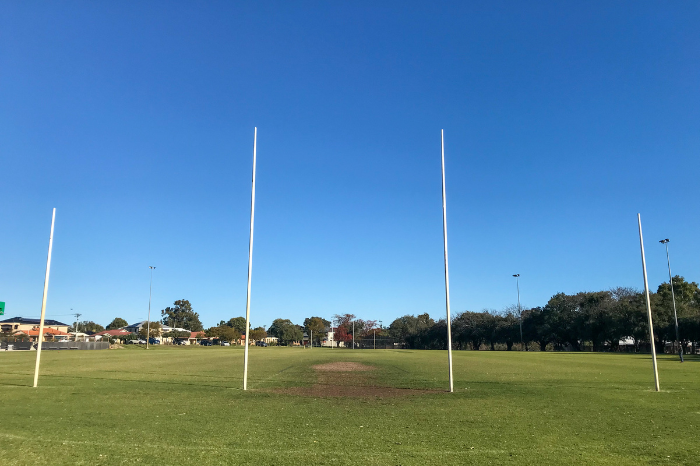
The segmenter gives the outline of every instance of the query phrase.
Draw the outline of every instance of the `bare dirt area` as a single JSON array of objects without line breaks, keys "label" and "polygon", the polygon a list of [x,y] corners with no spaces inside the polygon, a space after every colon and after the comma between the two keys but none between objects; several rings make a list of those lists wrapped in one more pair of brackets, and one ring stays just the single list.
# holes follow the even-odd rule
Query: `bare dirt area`
[{"label": "bare dirt area", "polygon": [[346,372],[367,371],[371,371],[376,369],[375,367],[355,362],[332,362],[334,363],[329,363],[312,366],[315,371],[326,372]]},{"label": "bare dirt area", "polygon": [[315,385],[304,387],[294,387],[274,390],[273,392],[294,395],[316,397],[349,397],[372,398],[400,397],[418,395],[437,392],[432,390],[407,389],[379,386],[375,382],[374,377],[371,377],[371,372],[376,370],[376,367],[354,362],[334,362],[312,366],[317,379]]}]

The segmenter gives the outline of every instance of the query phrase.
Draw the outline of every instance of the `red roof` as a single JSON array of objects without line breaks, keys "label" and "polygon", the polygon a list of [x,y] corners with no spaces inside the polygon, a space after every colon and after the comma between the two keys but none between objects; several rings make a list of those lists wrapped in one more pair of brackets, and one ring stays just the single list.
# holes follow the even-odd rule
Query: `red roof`
[{"label": "red roof", "polygon": [[[69,336],[73,334],[60,331],[55,329],[49,328],[45,328],[43,332],[45,336],[46,335],[65,335]],[[22,333],[28,336],[39,336],[39,329],[32,329],[30,330],[19,330],[14,333]]]},{"label": "red roof", "polygon": [[114,329],[110,330],[105,330],[94,334],[100,336],[105,335],[115,336],[126,335],[130,334],[132,333],[123,329]]},{"label": "red roof", "polygon": [[201,338],[205,337],[205,333],[204,331],[200,331],[198,332],[191,332],[190,338]]}]

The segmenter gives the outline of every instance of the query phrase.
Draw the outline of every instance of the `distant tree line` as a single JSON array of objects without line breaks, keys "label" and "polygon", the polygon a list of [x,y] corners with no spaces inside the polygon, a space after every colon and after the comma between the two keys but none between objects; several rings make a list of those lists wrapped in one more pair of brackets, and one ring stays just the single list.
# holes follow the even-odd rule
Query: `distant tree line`
[{"label": "distant tree line", "polygon": [[[580,350],[587,346],[596,351],[608,350],[617,351],[621,340],[631,339],[634,350],[638,351],[642,345],[649,343],[646,303],[644,293],[630,288],[616,288],[611,290],[594,292],[582,292],[570,295],[563,293],[556,294],[544,306],[523,310],[521,315],[517,308],[512,307],[500,313],[489,311],[474,312],[466,311],[455,316],[452,323],[453,348],[478,350],[483,347],[493,350],[500,348],[511,350],[515,347],[520,347],[522,326],[522,340],[525,346],[543,351],[550,349],[563,349]],[[445,320],[434,321],[427,313],[417,316],[406,315],[395,320],[389,327],[389,335],[408,348],[431,349],[447,349]],[[686,282],[682,276],[675,276],[673,280],[680,336],[684,346],[700,342],[700,290],[696,282]],[[675,328],[671,288],[668,283],[662,283],[650,297],[657,350],[662,351],[666,343],[675,341]]]}]

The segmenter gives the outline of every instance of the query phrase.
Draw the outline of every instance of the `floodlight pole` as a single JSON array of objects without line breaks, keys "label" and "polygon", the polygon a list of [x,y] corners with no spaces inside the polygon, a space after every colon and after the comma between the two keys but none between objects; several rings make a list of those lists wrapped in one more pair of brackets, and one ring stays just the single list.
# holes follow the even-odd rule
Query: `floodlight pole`
[{"label": "floodlight pole", "polygon": [[257,127],[255,127],[254,134],[254,149],[253,158],[252,179],[251,202],[250,236],[249,241],[249,254],[248,275],[247,288],[246,311],[246,327],[244,355],[244,361],[243,390],[247,390],[248,359],[250,342],[250,304],[251,286],[252,266],[253,244],[254,218],[255,196],[256,155],[257,141]]},{"label": "floodlight pole", "polygon": [[521,351],[525,350],[524,342],[523,338],[522,315],[522,310],[520,301],[519,286],[519,278],[520,274],[515,274],[512,276],[516,278],[517,297],[518,299],[519,325],[520,327],[521,347]]},{"label": "floodlight pole", "polygon": [[642,262],[646,301],[648,316],[648,320],[650,340],[651,345],[652,359],[656,392],[660,391],[659,384],[657,364],[656,353],[654,339],[652,316],[650,304],[649,292],[646,266],[642,231],[641,218],[640,214],[638,212],[638,221],[640,241],[640,245]]},{"label": "floodlight pole", "polygon": [[51,227],[50,234],[46,269],[41,311],[39,332],[38,339],[37,353],[33,386],[35,388],[37,388],[40,365],[40,360],[42,345],[44,326],[46,305],[48,290],[51,260],[53,235],[54,231],[55,217],[56,209],[53,208]]},{"label": "floodlight pole", "polygon": [[450,309],[449,286],[448,259],[446,212],[445,168],[444,149],[444,130],[441,130],[441,149],[442,171],[442,196],[443,218],[444,257],[445,282],[446,300],[446,312],[447,334],[448,363],[449,365],[449,392],[454,392],[453,379],[451,333],[451,322]]},{"label": "floodlight pole", "polygon": [[150,331],[150,314],[151,306],[152,290],[152,286],[153,270],[157,267],[153,266],[149,266],[151,273],[149,291],[149,304],[148,309],[147,332],[146,340],[147,344],[147,348],[145,349],[149,349]]},{"label": "floodlight pole", "polygon": [[674,288],[673,287],[673,280],[671,272],[669,251],[668,247],[669,239],[664,239],[659,242],[666,246],[667,259],[669,274],[669,280],[671,288],[672,297],[674,314],[674,318],[676,338],[677,343],[679,347],[679,353],[680,361],[684,363],[682,344],[679,335],[679,329],[677,317]]}]

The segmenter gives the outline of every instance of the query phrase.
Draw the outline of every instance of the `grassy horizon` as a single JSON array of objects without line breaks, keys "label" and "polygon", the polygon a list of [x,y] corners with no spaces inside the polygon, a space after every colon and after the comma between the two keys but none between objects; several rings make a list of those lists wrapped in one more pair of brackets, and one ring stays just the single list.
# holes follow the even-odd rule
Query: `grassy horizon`
[{"label": "grassy horizon", "polygon": [[[273,464],[469,464],[623,464],[692,463],[700,454],[694,434],[700,424],[700,358],[691,355],[683,365],[672,355],[659,356],[660,393],[654,392],[650,355],[640,354],[454,351],[455,393],[447,393],[447,360],[445,351],[272,348],[250,348],[249,391],[242,391],[243,354],[240,347],[220,348],[154,346],[150,349],[132,348],[104,351],[44,351],[38,389],[31,388],[36,352],[0,352],[3,410],[0,419],[0,451],[4,464]],[[334,361],[353,361],[377,367],[372,373],[344,378],[341,382],[440,391],[404,397],[327,398],[289,395],[274,390],[315,384],[317,375],[311,366]]]}]

